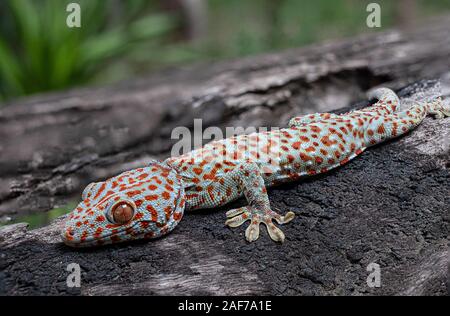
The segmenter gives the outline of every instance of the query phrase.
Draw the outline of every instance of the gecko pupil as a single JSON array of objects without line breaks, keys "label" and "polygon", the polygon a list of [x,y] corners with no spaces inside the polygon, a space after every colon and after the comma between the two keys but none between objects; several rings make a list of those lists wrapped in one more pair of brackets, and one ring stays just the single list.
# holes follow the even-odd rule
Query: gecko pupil
[{"label": "gecko pupil", "polygon": [[129,204],[125,202],[121,202],[114,206],[112,213],[114,221],[118,224],[124,224],[130,221],[134,215],[134,211],[133,207]]}]

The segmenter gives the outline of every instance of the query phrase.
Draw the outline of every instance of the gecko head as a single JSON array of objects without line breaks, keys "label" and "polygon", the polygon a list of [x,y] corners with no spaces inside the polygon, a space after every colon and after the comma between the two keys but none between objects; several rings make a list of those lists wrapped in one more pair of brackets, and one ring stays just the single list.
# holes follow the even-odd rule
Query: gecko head
[{"label": "gecko head", "polygon": [[155,238],[168,233],[176,226],[183,216],[185,200],[182,180],[175,170],[162,163],[154,163],[148,167],[131,170],[102,182],[91,183],[84,190],[82,194],[82,200],[79,204],[70,214],[62,232],[62,238],[65,244],[75,247],[82,247],[100,245],[144,238]]}]

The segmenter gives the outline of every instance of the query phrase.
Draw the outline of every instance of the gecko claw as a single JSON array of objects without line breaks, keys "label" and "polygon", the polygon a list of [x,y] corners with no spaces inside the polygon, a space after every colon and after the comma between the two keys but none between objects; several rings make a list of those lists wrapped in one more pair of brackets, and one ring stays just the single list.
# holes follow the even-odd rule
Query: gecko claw
[{"label": "gecko claw", "polygon": [[273,211],[264,212],[249,206],[233,209],[225,213],[228,218],[224,224],[230,227],[236,227],[240,226],[248,220],[252,221],[245,231],[246,240],[250,242],[257,240],[259,237],[259,226],[261,223],[265,224],[270,237],[274,241],[283,243],[285,239],[285,235],[273,222],[274,219],[278,224],[284,224],[289,222],[294,218],[295,214],[292,212],[288,212],[283,216]]}]

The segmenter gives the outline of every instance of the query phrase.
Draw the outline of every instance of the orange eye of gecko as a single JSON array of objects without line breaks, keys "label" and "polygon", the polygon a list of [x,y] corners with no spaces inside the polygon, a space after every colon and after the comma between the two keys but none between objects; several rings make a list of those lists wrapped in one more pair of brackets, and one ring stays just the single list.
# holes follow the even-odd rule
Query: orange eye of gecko
[{"label": "orange eye of gecko", "polygon": [[133,218],[134,212],[134,207],[130,204],[126,202],[120,202],[113,206],[111,213],[113,218],[114,222],[118,224],[123,224],[127,223]]}]

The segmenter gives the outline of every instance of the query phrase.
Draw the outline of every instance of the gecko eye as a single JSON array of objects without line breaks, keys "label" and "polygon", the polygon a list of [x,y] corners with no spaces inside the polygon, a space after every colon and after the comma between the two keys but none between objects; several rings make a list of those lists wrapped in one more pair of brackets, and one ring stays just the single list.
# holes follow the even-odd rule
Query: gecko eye
[{"label": "gecko eye", "polygon": [[131,221],[134,215],[135,210],[135,206],[131,203],[130,202],[122,201],[112,206],[109,216],[108,216],[111,221],[117,224],[125,224]]}]

